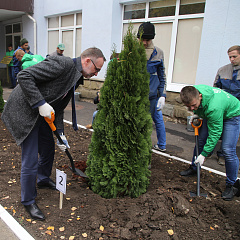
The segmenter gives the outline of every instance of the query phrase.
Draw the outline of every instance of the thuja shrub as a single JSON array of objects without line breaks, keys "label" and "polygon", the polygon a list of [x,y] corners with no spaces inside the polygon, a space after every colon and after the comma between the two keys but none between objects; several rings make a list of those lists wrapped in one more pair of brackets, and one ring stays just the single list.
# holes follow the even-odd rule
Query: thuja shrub
[{"label": "thuja shrub", "polygon": [[114,198],[127,195],[131,197],[137,197],[146,192],[149,182],[150,172],[148,168],[151,160],[151,142],[152,122],[149,110],[149,102],[148,98],[149,90],[149,75],[146,68],[146,58],[144,46],[139,43],[132,31],[132,27],[130,26],[124,38],[124,48],[118,57],[121,59],[114,58],[108,65],[106,77],[104,84],[100,92],[100,97],[99,110],[94,121],[93,128],[94,130],[89,148],[90,152],[87,163],[87,168],[86,172],[89,178],[89,183],[92,190],[105,198]]},{"label": "thuja shrub", "polygon": [[0,112],[2,112],[4,107],[3,93],[3,88],[2,90],[1,81],[0,83]]}]

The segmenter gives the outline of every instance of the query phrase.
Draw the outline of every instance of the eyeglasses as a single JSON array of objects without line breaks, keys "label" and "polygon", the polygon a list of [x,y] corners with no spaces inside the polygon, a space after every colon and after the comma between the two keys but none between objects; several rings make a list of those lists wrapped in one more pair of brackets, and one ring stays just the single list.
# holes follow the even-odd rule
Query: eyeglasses
[{"label": "eyeglasses", "polygon": [[90,59],[93,64],[97,73],[98,72],[102,69],[96,67],[96,66],[92,59]]}]

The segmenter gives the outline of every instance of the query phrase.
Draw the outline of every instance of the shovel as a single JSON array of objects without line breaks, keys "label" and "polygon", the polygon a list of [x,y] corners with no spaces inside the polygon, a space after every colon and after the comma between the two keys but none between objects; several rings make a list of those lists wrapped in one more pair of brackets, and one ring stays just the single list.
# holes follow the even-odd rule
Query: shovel
[{"label": "shovel", "polygon": [[[53,112],[51,114],[51,119],[50,119],[46,117],[44,117],[46,122],[48,123],[51,129],[54,133],[57,138],[61,144],[65,144],[64,143],[59,134],[56,130],[56,128],[53,122],[54,122],[55,118],[55,116]],[[82,177],[87,178],[87,174],[86,176],[80,169],[76,169],[74,165],[73,159],[67,148],[66,147],[65,152],[70,160],[71,166],[72,167],[69,167],[73,173]]]},{"label": "shovel", "polygon": [[[198,118],[193,120],[192,124],[191,124],[194,129],[195,137],[196,152],[196,156],[199,156],[199,146],[198,137],[199,135],[198,130],[202,125],[202,119],[201,119]],[[190,192],[190,196],[192,197],[199,196],[207,197],[207,194],[203,193],[201,195],[200,190],[200,164],[198,163],[196,164],[197,168],[197,189],[196,193],[194,192]]]}]

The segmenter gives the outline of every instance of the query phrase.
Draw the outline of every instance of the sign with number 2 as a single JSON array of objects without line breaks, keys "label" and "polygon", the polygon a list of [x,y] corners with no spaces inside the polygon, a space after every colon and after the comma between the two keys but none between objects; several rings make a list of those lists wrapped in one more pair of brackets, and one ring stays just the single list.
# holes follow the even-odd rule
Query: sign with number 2
[{"label": "sign with number 2", "polygon": [[62,171],[61,171],[58,169],[56,169],[56,189],[63,193],[64,194],[66,194],[66,184],[67,174],[66,174]]}]

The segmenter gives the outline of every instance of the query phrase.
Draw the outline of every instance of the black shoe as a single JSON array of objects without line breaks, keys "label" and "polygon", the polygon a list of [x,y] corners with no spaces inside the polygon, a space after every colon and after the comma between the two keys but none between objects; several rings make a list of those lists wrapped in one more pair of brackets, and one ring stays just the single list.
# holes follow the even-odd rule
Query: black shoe
[{"label": "black shoe", "polygon": [[50,178],[49,182],[41,182],[37,183],[38,188],[41,189],[50,188],[48,189],[56,190],[56,185]]},{"label": "black shoe", "polygon": [[236,193],[237,193],[238,189],[236,188],[232,185],[226,185],[226,189],[225,190],[222,194],[222,196],[223,200],[230,201],[232,200]]},{"label": "black shoe", "polygon": [[233,187],[237,188],[237,192],[236,192],[235,196],[239,197],[240,195],[240,180],[239,179],[234,183]]},{"label": "black shoe", "polygon": [[29,214],[30,214],[31,218],[35,220],[39,220],[41,221],[45,220],[45,216],[44,215],[38,207],[36,203],[35,203],[28,205],[24,205],[24,206]]},{"label": "black shoe", "polygon": [[193,169],[193,168],[192,164],[188,169],[180,172],[180,175],[183,176],[193,176],[197,174],[197,171]]}]

